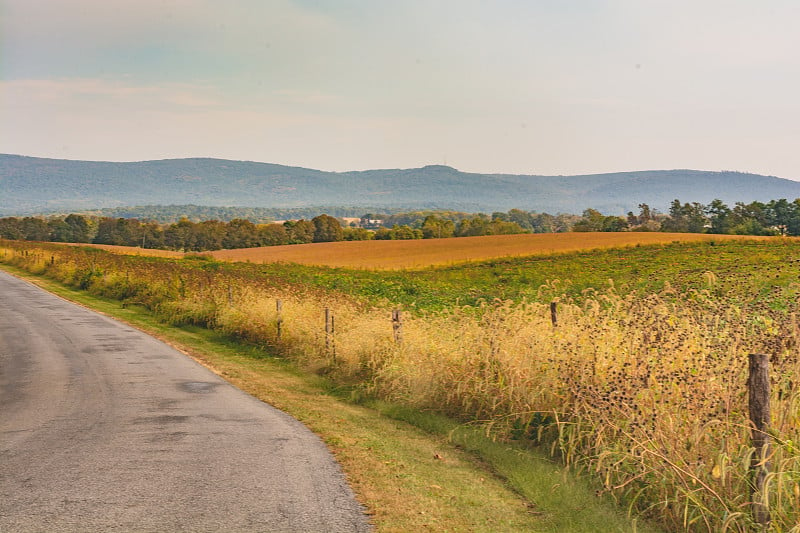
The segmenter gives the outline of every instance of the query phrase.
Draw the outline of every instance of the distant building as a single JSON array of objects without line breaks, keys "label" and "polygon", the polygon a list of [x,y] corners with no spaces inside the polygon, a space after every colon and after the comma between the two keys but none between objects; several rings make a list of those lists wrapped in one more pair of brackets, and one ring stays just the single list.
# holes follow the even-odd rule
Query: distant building
[{"label": "distant building", "polygon": [[367,216],[361,217],[359,222],[361,226],[366,229],[377,229],[383,225],[383,220],[379,219],[373,219]]}]

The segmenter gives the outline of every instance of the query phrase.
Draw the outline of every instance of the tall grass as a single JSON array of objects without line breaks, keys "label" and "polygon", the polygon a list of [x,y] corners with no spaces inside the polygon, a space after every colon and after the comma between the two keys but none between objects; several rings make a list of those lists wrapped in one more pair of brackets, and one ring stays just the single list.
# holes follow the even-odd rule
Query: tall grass
[{"label": "tall grass", "polygon": [[[336,293],[274,283],[268,277],[221,269],[212,261],[122,257],[95,251],[6,243],[0,249],[0,260],[130,303],[145,305],[171,322],[202,324],[268,346],[310,370],[328,374],[361,394],[446,413],[465,422],[484,424],[497,438],[523,440],[546,447],[573,468],[596,476],[603,492],[611,493],[634,514],[654,518],[675,531],[747,531],[753,526],[749,508],[749,469],[752,453],[746,400],[747,353],[762,352],[772,356],[772,472],[767,480],[773,531],[794,531],[800,521],[800,377],[797,285],[784,286],[779,310],[768,299],[737,301],[719,290],[715,273],[700,273],[697,288],[679,293],[668,286],[659,292],[619,294],[612,285],[584,291],[580,298],[566,296],[565,284],[554,281],[542,287],[537,298],[517,302],[497,300],[435,312],[408,312],[404,314],[402,344],[393,338],[389,307],[373,307]],[[325,334],[323,319],[326,306],[335,316],[333,332]],[[549,301],[558,300],[558,326],[551,324]],[[280,318],[275,301],[283,302]]]}]

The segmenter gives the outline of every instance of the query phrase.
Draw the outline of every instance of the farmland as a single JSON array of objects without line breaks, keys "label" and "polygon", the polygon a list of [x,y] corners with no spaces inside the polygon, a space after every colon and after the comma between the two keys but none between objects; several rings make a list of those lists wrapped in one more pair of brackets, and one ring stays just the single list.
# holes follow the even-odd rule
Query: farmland
[{"label": "farmland", "polygon": [[[686,233],[639,232],[528,234],[469,237],[454,239],[359,241],[276,246],[213,251],[203,254],[226,261],[261,263],[289,263],[318,266],[385,270],[416,269],[501,258],[549,255],[570,252],[623,247],[627,246],[683,242],[741,240],[742,236]],[[112,252],[135,255],[151,255],[163,257],[183,257],[180,252],[105,245],[92,245]],[[748,237],[749,240],[768,239],[764,237]]]},{"label": "farmland", "polygon": [[[305,368],[329,375],[358,396],[379,398],[423,409],[434,409],[466,422],[482,421],[498,439],[522,441],[547,448],[573,468],[596,475],[605,491],[636,512],[675,530],[745,531],[752,526],[748,469],[752,456],[747,408],[746,365],[748,353],[767,353],[771,356],[773,389],[771,433],[774,439],[769,504],[775,530],[789,530],[800,518],[800,423],[798,381],[800,242],[788,239],[744,240],[705,236],[705,242],[677,242],[673,236],[663,243],[592,242],[590,250],[570,248],[581,244],[563,242],[563,249],[540,247],[546,254],[506,253],[511,256],[424,268],[437,260],[415,258],[415,270],[396,270],[398,264],[369,265],[393,270],[368,270],[365,250],[353,268],[263,263],[251,256],[249,262],[222,262],[206,256],[185,259],[125,256],[84,248],[4,242],[0,247],[0,259],[130,304],[146,306],[170,322],[199,324],[267,346]],[[400,336],[392,328],[391,309],[403,310]],[[324,308],[335,317],[335,328],[323,326]],[[550,302],[557,302],[557,327],[551,323]],[[309,245],[305,254],[312,256],[324,247]]]},{"label": "farmland", "polygon": [[[376,269],[412,269],[518,256],[545,255],[591,249],[600,249],[630,245],[713,240],[716,236],[699,234],[674,234],[653,232],[631,233],[608,233],[527,234],[480,237],[464,237],[455,239],[435,240],[358,241],[335,243],[320,243],[250,249],[226,250],[212,252],[213,257],[226,261],[282,262],[335,267]],[[735,239],[740,238],[735,236],[724,236]]]}]

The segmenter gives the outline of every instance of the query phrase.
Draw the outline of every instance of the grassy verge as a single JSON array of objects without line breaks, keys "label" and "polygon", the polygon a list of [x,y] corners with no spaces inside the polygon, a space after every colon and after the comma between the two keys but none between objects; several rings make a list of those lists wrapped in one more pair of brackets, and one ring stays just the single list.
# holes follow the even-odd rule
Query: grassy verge
[{"label": "grassy verge", "polygon": [[336,456],[360,500],[366,506],[378,531],[654,531],[630,520],[608,500],[596,496],[592,487],[584,480],[575,478],[558,465],[538,453],[487,439],[479,428],[464,427],[442,417],[376,401],[362,406],[346,401],[344,391],[337,391],[322,377],[301,373],[285,362],[257,348],[240,344],[213,331],[195,327],[171,327],[159,321],[144,309],[131,306],[123,309],[118,301],[102,299],[2,264],[5,269],[67,299],[115,317],[156,336],[178,348],[240,388],[298,418],[321,437]]}]

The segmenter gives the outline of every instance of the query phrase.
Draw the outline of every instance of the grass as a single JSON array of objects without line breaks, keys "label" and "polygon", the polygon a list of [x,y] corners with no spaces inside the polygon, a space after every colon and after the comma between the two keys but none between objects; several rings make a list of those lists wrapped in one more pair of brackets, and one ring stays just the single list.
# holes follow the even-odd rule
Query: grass
[{"label": "grass", "polygon": [[3,265],[7,269],[56,294],[121,319],[172,344],[240,388],[295,416],[323,438],[342,466],[359,499],[367,506],[378,531],[651,531],[626,519],[606,498],[598,498],[586,480],[578,480],[558,464],[527,448],[489,440],[482,429],[457,423],[440,415],[377,401],[361,406],[344,400],[350,395],[350,388],[339,388],[327,378],[298,371],[294,366],[258,347],[240,343],[221,333],[194,326],[175,327],[163,323],[137,304],[121,307],[119,301],[98,297]]},{"label": "grass", "polygon": [[[728,236],[648,233],[596,234],[548,234],[547,239],[563,238],[562,250],[581,243],[597,245],[609,235],[626,246],[554,253],[540,248],[530,248],[529,253],[539,249],[539,254],[420,268],[413,271],[313,266],[291,263],[232,263],[210,260],[207,254],[191,260],[199,269],[238,278],[247,283],[313,288],[344,294],[370,304],[401,306],[410,311],[441,310],[493,300],[535,300],[564,296],[579,298],[588,290],[605,290],[611,282],[620,295],[635,291],[642,294],[662,291],[667,285],[681,292],[704,287],[703,274],[711,270],[718,279],[717,288],[740,299],[768,298],[774,300],[769,294],[775,286],[787,287],[800,276],[796,257],[800,248],[800,239],[769,237],[757,239]],[[341,254],[343,262],[350,261],[350,244],[363,245],[362,261],[380,262],[383,243],[407,247],[408,251],[442,247],[437,253],[444,255],[451,241],[465,241],[476,258],[484,250],[494,250],[493,240],[509,237],[512,241],[522,243],[539,235],[506,236],[410,241],[381,241],[330,243],[288,246],[284,248],[302,251],[309,258],[312,251],[327,250],[327,254]],[[652,237],[673,239],[658,244],[636,245],[637,240]],[[236,251],[244,254],[269,252],[272,248]],[[130,253],[139,253],[142,249],[131,249]],[[684,242],[672,237],[690,239]]]},{"label": "grass", "polygon": [[[773,370],[773,470],[769,478],[773,531],[789,531],[800,519],[800,440],[800,357],[800,282],[800,241],[776,238],[664,244],[504,259],[411,271],[374,271],[302,266],[226,263],[202,258],[179,260],[117,256],[94,250],[18,244],[0,250],[4,259],[98,293],[144,304],[175,324],[202,324],[270,348],[306,370],[324,375],[357,399],[383,401],[424,412],[435,411],[491,433],[503,445],[542,443],[572,470],[586,471],[597,479],[601,493],[611,495],[634,514],[654,518],[673,531],[746,531],[752,527],[748,485],[751,448],[747,412],[746,363],[748,353],[769,353]],[[390,309],[403,306],[403,343],[392,339]],[[336,319],[335,333],[322,333],[322,308],[331,309]],[[550,301],[558,301],[558,327],[550,324]],[[282,316],[277,314],[277,299],[283,302]]]}]

